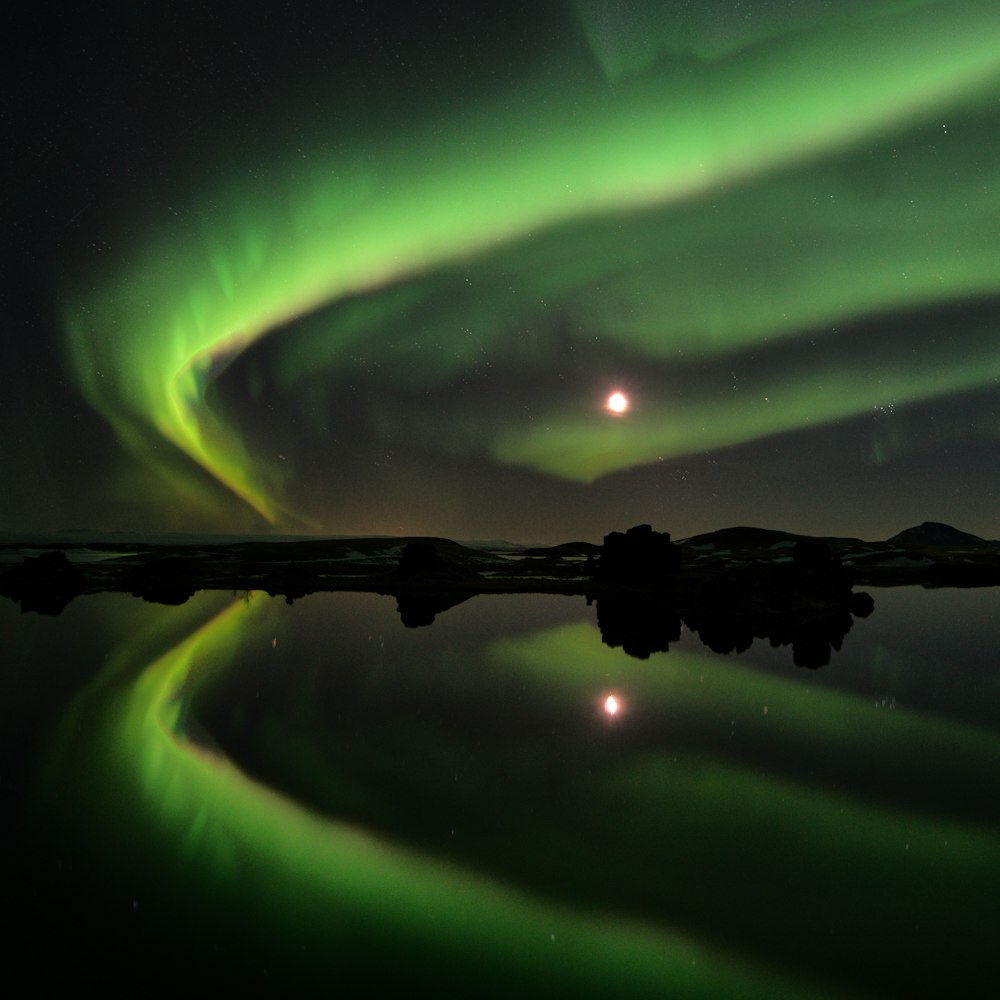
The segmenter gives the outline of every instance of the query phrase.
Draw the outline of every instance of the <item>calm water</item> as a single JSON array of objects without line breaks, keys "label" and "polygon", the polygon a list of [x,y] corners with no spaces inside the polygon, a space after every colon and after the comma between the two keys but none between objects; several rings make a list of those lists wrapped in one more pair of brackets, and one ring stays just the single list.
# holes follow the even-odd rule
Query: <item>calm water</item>
[{"label": "calm water", "polygon": [[430,627],[403,628],[392,598],[349,594],[315,595],[295,602],[204,593],[174,609],[119,595],[77,599],[57,618],[19,613],[9,601],[2,604],[6,903],[21,915],[8,954],[39,982],[56,975],[131,991],[151,985],[339,989],[362,978],[368,988],[460,995],[500,994],[735,996],[995,995],[1000,979],[995,951],[1000,877],[1000,673],[997,652],[999,590],[896,589],[874,591],[875,614],[857,621],[826,667],[795,667],[790,649],[758,641],[742,655],[716,656],[688,632],[667,651],[640,660],[605,644],[583,599],[533,596],[475,598],[439,615]]}]

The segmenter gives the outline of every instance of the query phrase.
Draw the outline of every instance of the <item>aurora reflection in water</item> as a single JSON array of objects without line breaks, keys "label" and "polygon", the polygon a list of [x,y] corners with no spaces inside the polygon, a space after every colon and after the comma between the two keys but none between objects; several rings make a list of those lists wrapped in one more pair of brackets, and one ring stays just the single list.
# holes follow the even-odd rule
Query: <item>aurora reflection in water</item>
[{"label": "aurora reflection in water", "polygon": [[[60,644],[104,621],[120,649],[61,709],[47,692],[56,727],[44,745],[30,809],[37,865],[68,865],[47,917],[54,945],[114,985],[151,961],[168,977],[201,976],[209,983],[328,985],[345,975],[400,989],[421,983],[447,993],[532,989],[628,995],[675,989],[687,996],[884,995],[932,983],[986,994],[1000,839],[996,833],[997,693],[986,648],[993,591],[929,593],[907,588],[878,593],[879,613],[854,627],[839,654],[821,671],[795,668],[786,649],[753,648],[741,657],[717,657],[686,635],[671,651],[642,662],[602,644],[589,608],[568,598],[479,598],[451,610],[428,629],[403,629],[389,600],[367,595],[319,595],[287,605],[264,597],[229,604],[205,593],[180,609],[151,608],[131,598],[79,600],[56,621],[21,618],[16,633],[42,656],[41,630],[61,630]],[[928,602],[959,617],[920,639],[912,630]],[[611,718],[602,710],[607,691],[614,691],[622,709]],[[946,672],[936,658],[949,647],[960,660]]]}]

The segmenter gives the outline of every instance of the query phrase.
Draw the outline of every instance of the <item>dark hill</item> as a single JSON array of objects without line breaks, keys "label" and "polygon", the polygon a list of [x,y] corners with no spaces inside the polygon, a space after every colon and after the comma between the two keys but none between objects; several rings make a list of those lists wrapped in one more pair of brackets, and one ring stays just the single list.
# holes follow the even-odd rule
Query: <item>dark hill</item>
[{"label": "dark hill", "polygon": [[959,530],[949,525],[937,522],[925,522],[920,525],[909,528],[891,537],[888,542],[899,545],[913,545],[947,547],[986,548],[990,547],[990,543],[979,537]]},{"label": "dark hill", "polygon": [[698,535],[682,540],[679,544],[692,547],[711,546],[736,550],[759,549],[767,549],[780,543],[794,542],[802,537],[785,531],[743,526],[736,526]]}]

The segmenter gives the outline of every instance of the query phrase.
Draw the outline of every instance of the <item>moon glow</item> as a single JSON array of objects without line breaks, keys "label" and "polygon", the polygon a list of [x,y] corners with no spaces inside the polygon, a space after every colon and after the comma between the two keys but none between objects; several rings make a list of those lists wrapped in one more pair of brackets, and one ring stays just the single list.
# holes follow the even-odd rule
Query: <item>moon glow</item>
[{"label": "moon glow", "polygon": [[622,415],[629,409],[630,403],[628,397],[620,391],[616,391],[609,395],[606,401],[606,409],[611,413],[617,415]]}]

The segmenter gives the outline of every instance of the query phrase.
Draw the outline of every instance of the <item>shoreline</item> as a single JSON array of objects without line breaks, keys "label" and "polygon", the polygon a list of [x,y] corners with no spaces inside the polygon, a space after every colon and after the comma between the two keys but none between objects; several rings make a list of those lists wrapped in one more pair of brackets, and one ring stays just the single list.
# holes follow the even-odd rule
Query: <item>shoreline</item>
[{"label": "shoreline", "polygon": [[[195,543],[66,541],[1,544],[0,549],[0,595],[20,603],[25,611],[92,593],[125,592],[152,601],[179,603],[198,590],[262,591],[291,601],[315,592],[362,591],[414,597],[435,595],[542,594],[618,599],[655,596],[682,610],[717,602],[726,590],[739,610],[751,602],[756,613],[780,615],[843,604],[826,592],[786,599],[800,589],[791,578],[794,546],[801,541],[826,545],[848,590],[860,586],[982,587],[1000,585],[1000,549],[993,547],[935,546],[794,535],[776,530],[730,528],[670,544],[677,554],[677,567],[654,576],[628,575],[603,580],[596,571],[603,547],[589,542],[568,542],[553,546],[518,546],[507,542],[472,545],[434,536],[371,536]],[[408,546],[432,552],[432,564],[406,570],[399,563]],[[768,594],[753,601],[759,590]]]}]

